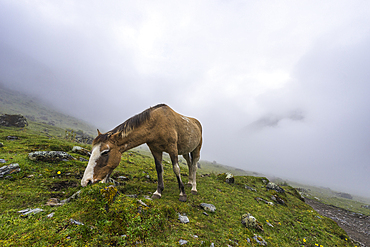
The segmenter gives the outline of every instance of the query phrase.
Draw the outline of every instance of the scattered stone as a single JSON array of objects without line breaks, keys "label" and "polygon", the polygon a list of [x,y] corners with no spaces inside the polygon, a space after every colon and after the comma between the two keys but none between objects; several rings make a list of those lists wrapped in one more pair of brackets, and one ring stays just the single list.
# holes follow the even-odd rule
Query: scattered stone
[{"label": "scattered stone", "polygon": [[137,200],[138,202],[139,203],[144,206],[146,207],[150,207],[148,205],[141,200]]},{"label": "scattered stone", "polygon": [[258,191],[254,188],[247,185],[245,185],[245,189],[247,189],[251,191],[257,192]]},{"label": "scattered stone", "polygon": [[262,183],[267,184],[269,181],[265,179],[262,179]]},{"label": "scattered stone", "polygon": [[134,195],[125,195],[128,197],[133,198],[137,198],[139,196],[136,194],[132,194]]},{"label": "scattered stone", "polygon": [[154,200],[149,196],[145,195],[144,196],[143,195],[144,199],[150,200]]},{"label": "scattered stone", "polygon": [[8,162],[4,159],[0,159],[0,163],[5,163]]},{"label": "scattered stone", "polygon": [[53,162],[66,161],[74,159],[72,156],[65,152],[61,151],[38,151],[30,153],[28,155],[29,160],[38,161]]},{"label": "scattered stone", "polygon": [[212,175],[208,174],[201,174],[201,177],[210,177]]},{"label": "scattered stone", "polygon": [[48,213],[47,218],[52,218],[53,217],[55,213],[54,212],[49,214]]},{"label": "scattered stone", "polygon": [[263,199],[259,197],[256,197],[255,200],[259,203],[261,201],[269,205],[273,206],[274,204],[273,203]]},{"label": "scattered stone", "polygon": [[265,246],[267,246],[267,242],[260,236],[255,234],[254,235],[253,239],[260,245]]},{"label": "scattered stone", "polygon": [[202,213],[206,216],[209,216],[209,214],[205,212]]},{"label": "scattered stone", "polygon": [[27,120],[24,116],[20,115],[13,115],[5,114],[0,116],[0,124],[1,126],[12,127],[18,127],[22,128],[29,125],[28,124]]},{"label": "scattered stone", "polygon": [[72,152],[76,153],[90,157],[91,154],[89,150],[86,149],[79,146],[75,146],[72,148]]},{"label": "scattered stone", "polygon": [[270,222],[266,221],[266,224],[271,227],[274,227]]},{"label": "scattered stone", "polygon": [[118,180],[127,181],[130,179],[124,176],[118,176],[117,178]]},{"label": "scattered stone", "polygon": [[49,206],[53,206],[51,207],[57,206],[61,206],[65,204],[58,201],[60,200],[56,198],[51,198],[47,201],[46,205]]},{"label": "scattered stone", "polygon": [[180,238],[179,243],[180,245],[184,245],[184,244],[188,243],[188,241],[181,239]]},{"label": "scattered stone", "polygon": [[89,161],[87,159],[80,157],[79,156],[79,160],[83,162]]},{"label": "scattered stone", "polygon": [[13,141],[15,140],[17,140],[20,139],[16,136],[7,136],[7,138],[5,139]]},{"label": "scattered stone", "polygon": [[62,200],[59,202],[63,204],[68,203],[72,200],[74,200],[78,198],[80,194],[81,190],[78,191],[73,194],[73,195],[68,198],[64,200]]},{"label": "scattered stone", "polygon": [[208,211],[214,213],[216,211],[216,207],[214,205],[205,203],[201,203],[200,206],[206,211]]},{"label": "scattered stone", "polygon": [[266,187],[267,189],[274,190],[280,193],[284,193],[285,192],[284,189],[283,189],[279,186],[274,183],[270,182],[266,185]]},{"label": "scattered stone", "polygon": [[271,198],[272,200],[277,202],[278,203],[282,205],[286,205],[285,201],[280,197],[277,195],[272,195]]},{"label": "scattered stone", "polygon": [[28,209],[18,211],[18,213],[20,213],[22,218],[23,216],[24,218],[29,216],[29,214],[36,214],[42,212],[43,210],[39,208],[32,209],[26,208]]},{"label": "scattered stone", "polygon": [[75,220],[71,218],[70,221],[72,224],[79,225],[85,225],[83,223]]},{"label": "scattered stone", "polygon": [[4,145],[1,141],[0,143],[0,147],[3,147]]},{"label": "scattered stone", "polygon": [[190,222],[188,217],[185,215],[178,214],[178,218],[182,224],[183,223],[186,224]]},{"label": "scattered stone", "polygon": [[370,209],[370,205],[361,205],[362,208]]},{"label": "scattered stone", "polygon": [[9,165],[3,166],[0,168],[0,178],[3,178],[5,175],[5,179],[7,175],[15,173],[22,171],[21,170],[18,163],[14,163]]},{"label": "scattered stone", "polygon": [[242,215],[242,219],[241,222],[245,227],[249,228],[253,228],[258,229],[258,230],[263,231],[263,227],[261,223],[257,221],[257,219],[249,213]]},{"label": "scattered stone", "polygon": [[226,173],[226,176],[225,181],[230,184],[234,183],[234,178],[233,174],[229,173]]}]

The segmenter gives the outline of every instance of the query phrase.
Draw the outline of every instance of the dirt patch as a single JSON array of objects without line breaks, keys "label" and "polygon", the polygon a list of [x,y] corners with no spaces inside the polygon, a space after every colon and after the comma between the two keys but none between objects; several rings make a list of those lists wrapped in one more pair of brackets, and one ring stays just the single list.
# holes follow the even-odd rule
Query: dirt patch
[{"label": "dirt patch", "polygon": [[50,185],[50,190],[53,191],[59,191],[65,189],[69,187],[77,187],[79,184],[75,181],[68,180],[65,180],[61,181],[53,182],[51,186]]},{"label": "dirt patch", "polygon": [[340,208],[322,203],[316,200],[305,198],[305,202],[309,205],[316,211],[320,214],[324,216],[332,219],[344,230],[345,230],[349,237],[358,243],[358,246],[366,247],[370,247],[370,216],[368,216],[356,213]]}]

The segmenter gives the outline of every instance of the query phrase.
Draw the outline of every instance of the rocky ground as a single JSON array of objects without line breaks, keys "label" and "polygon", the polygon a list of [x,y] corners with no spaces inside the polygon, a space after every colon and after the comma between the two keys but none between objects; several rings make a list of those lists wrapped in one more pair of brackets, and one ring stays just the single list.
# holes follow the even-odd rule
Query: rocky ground
[{"label": "rocky ground", "polygon": [[370,247],[370,216],[366,216],[361,214],[359,214],[343,209],[333,206],[324,204],[316,200],[305,198],[305,202],[308,204],[320,214],[329,218],[333,219],[341,228],[345,230],[350,237],[352,239],[356,242],[357,246]]}]

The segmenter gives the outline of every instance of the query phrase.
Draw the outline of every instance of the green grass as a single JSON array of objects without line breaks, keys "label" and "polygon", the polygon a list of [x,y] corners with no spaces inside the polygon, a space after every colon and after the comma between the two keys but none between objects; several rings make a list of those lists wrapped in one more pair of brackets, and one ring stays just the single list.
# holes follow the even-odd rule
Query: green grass
[{"label": "green grass", "polygon": [[[204,177],[197,175],[198,195],[192,195],[187,187],[188,200],[184,203],[179,201],[179,189],[169,161],[164,161],[164,171],[165,189],[161,199],[152,201],[144,198],[156,190],[156,172],[152,158],[132,150],[123,154],[120,165],[113,174],[113,178],[124,175],[130,179],[121,183],[117,188],[119,193],[111,203],[102,195],[101,190],[107,187],[107,184],[97,184],[83,188],[79,184],[87,163],[76,160],[56,163],[38,162],[30,161],[27,157],[28,153],[37,150],[60,150],[69,151],[76,144],[50,135],[31,125],[22,130],[10,128],[0,128],[0,142],[4,142],[4,147],[0,148],[0,157],[9,161],[5,164],[19,163],[22,171],[12,175],[12,179],[0,179],[0,246],[178,246],[180,238],[189,242],[183,246],[209,246],[213,243],[217,246],[253,246],[259,246],[253,238],[254,234],[259,235],[271,246],[353,246],[345,232],[332,220],[318,215],[312,208],[301,201],[295,189],[289,186],[283,186],[285,193],[278,195],[285,200],[286,205],[275,204],[272,206],[256,200],[257,196],[270,202],[274,191],[267,191],[265,187],[267,178],[250,176],[235,176],[235,184],[228,184],[214,173]],[[264,231],[246,228],[241,223],[241,216],[249,212],[262,224]],[[59,207],[51,207],[44,204],[51,198],[65,199],[81,189],[79,198]],[[16,211],[35,207],[43,208],[43,212],[24,218]],[[204,202],[216,205],[217,211],[206,216],[203,210],[199,205]],[[177,213],[186,214],[190,221],[187,225],[179,222]],[[187,182],[187,167],[181,164],[182,181]],[[8,135],[18,136],[20,140],[12,141],[5,140]],[[70,218],[85,224],[81,225],[72,224]],[[255,188],[257,192],[245,189],[245,185]],[[148,207],[138,204],[138,198],[146,203]],[[137,194],[137,199],[126,196]],[[70,152],[76,158],[82,156]],[[46,216],[53,212],[52,219]],[[86,148],[92,148],[87,145],[80,145]]]}]

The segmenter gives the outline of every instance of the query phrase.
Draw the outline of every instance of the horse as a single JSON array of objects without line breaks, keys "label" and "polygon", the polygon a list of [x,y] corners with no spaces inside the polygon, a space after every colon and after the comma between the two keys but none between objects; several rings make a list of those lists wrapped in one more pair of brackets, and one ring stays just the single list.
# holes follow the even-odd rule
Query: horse
[{"label": "horse", "polygon": [[188,183],[191,187],[191,193],[197,195],[196,182],[196,178],[197,164],[200,158],[200,152],[202,144],[202,127],[200,122],[194,118],[184,116],[176,112],[165,104],[159,104],[145,110],[141,113],[130,118],[110,131],[103,134],[98,130],[98,135],[93,141],[91,155],[80,184],[84,187],[98,182],[108,182],[109,177],[115,168],[119,165],[122,153],[128,150],[143,144],[147,144],[154,158],[158,181],[157,184],[157,189],[152,195],[152,199],[161,199],[164,188],[163,175],[162,155],[164,151],[169,154],[178,183],[180,191],[179,201],[185,202],[187,198],[185,190],[180,174],[180,168],[178,162],[178,155],[182,155],[186,161],[189,169],[189,179]]}]

